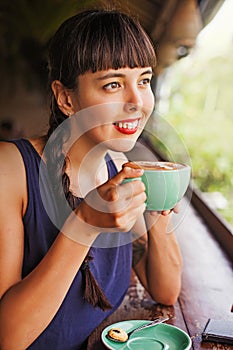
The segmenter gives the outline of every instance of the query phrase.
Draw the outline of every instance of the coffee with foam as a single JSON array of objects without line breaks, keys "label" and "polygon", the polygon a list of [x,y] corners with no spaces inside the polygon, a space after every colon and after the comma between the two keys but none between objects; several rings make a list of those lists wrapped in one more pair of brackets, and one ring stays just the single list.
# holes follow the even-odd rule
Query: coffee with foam
[{"label": "coffee with foam", "polygon": [[125,167],[129,167],[137,169],[138,168],[146,170],[164,170],[166,171],[175,170],[181,169],[187,166],[185,164],[168,162],[163,161],[157,161],[153,162],[149,161],[136,161],[134,162],[128,162],[123,165]]}]

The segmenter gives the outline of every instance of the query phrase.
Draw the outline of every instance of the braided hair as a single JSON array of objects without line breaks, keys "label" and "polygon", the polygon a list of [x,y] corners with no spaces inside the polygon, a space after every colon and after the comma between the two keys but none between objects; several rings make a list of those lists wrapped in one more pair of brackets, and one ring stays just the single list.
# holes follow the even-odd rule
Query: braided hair
[{"label": "braided hair", "polygon": [[[52,39],[50,44],[48,61],[49,73],[49,86],[53,81],[58,80],[68,89],[74,90],[78,88],[78,76],[90,71],[93,73],[100,70],[115,69],[127,67],[155,67],[156,60],[153,46],[147,35],[138,22],[130,17],[126,14],[115,10],[88,10],[80,13],[66,20],[57,31]],[[66,200],[71,208],[75,209],[80,202],[78,198],[73,195],[70,189],[70,179],[66,172],[66,163],[62,149],[63,144],[69,137],[69,130],[57,127],[68,118],[59,108],[55,97],[51,90],[49,129],[47,135],[48,139],[55,134],[51,141],[50,151],[46,154],[47,164],[56,195],[56,200],[59,204],[59,198],[65,195]],[[84,298],[94,306],[98,306],[103,310],[111,309],[111,305],[104,294],[99,287],[97,282],[91,274],[89,263],[92,257],[88,254],[82,265],[81,270],[83,274]],[[59,188],[58,184],[62,184]]]}]

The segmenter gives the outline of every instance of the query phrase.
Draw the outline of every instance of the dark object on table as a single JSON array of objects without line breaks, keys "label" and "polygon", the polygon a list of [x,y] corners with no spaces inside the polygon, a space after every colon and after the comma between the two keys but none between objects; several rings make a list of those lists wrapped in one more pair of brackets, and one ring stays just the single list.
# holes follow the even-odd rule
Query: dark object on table
[{"label": "dark object on table", "polygon": [[203,341],[214,342],[218,342],[228,344],[233,344],[233,320],[219,320],[209,319],[203,331],[202,335],[202,339]]}]

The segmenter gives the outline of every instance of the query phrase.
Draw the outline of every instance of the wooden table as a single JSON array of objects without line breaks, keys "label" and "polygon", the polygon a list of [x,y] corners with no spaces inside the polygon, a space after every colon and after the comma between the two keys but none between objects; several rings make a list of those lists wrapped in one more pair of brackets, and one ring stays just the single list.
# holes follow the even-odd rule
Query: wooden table
[{"label": "wooden table", "polygon": [[228,319],[233,320],[233,314],[232,310],[233,300],[233,273],[232,264],[212,236],[194,209],[190,205],[187,214],[182,218],[178,215],[176,218],[177,223],[180,220],[176,230],[183,257],[184,264],[182,288],[178,302],[173,306],[165,306],[155,303],[141,286],[136,276],[132,274],[130,286],[123,302],[117,311],[104,321],[92,334],[89,338],[87,350],[102,350],[106,349],[101,342],[100,338],[102,330],[107,326],[115,322],[131,319],[140,319],[151,320],[159,316],[169,316],[167,323],[177,326],[188,333],[192,340],[192,350],[206,349],[223,350],[233,350],[233,346],[218,343],[202,342],[201,335],[208,318],[223,319]]}]

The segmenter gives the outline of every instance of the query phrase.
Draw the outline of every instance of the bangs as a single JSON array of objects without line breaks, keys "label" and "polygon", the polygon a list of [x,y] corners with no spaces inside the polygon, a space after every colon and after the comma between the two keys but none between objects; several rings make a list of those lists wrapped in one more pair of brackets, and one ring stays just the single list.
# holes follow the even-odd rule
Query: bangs
[{"label": "bangs", "polygon": [[136,67],[152,67],[154,70],[156,63],[156,59],[154,49],[152,44],[148,37],[139,24],[133,21],[122,13],[120,17],[118,12],[116,16],[114,12],[106,12],[99,16],[93,17],[86,26],[82,26],[82,34],[79,30],[79,40],[82,38],[79,42],[82,46],[79,50],[78,64],[81,75],[88,71],[95,72],[99,70],[115,69],[127,67],[133,68]]},{"label": "bangs", "polygon": [[51,41],[48,60],[49,76],[49,81],[60,80],[67,88],[76,88],[77,77],[89,71],[95,72],[101,70],[124,68],[146,67],[150,67],[154,70],[156,62],[155,50],[148,36],[138,23],[126,14],[115,11],[99,10],[93,10],[78,14],[70,18],[63,23],[55,34]]}]

